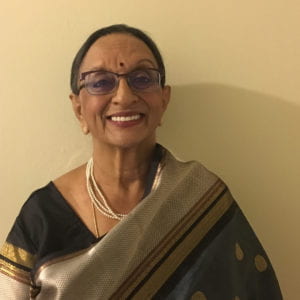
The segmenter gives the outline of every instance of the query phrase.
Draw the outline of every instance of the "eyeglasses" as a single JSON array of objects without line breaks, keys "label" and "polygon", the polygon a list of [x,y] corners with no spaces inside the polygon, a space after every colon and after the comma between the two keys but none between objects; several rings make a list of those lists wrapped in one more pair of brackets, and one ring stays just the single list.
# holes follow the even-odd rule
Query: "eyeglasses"
[{"label": "eyeglasses", "polygon": [[119,83],[121,77],[125,77],[127,83],[132,90],[136,92],[151,92],[157,90],[161,85],[161,75],[158,69],[151,68],[147,68],[143,69],[139,69],[132,71],[128,73],[120,74],[112,72],[100,70],[96,71],[91,71],[85,72],[81,74],[80,80],[85,82],[79,87],[79,91],[80,90],[85,87],[89,94],[96,95],[102,95],[111,93],[117,90]]}]

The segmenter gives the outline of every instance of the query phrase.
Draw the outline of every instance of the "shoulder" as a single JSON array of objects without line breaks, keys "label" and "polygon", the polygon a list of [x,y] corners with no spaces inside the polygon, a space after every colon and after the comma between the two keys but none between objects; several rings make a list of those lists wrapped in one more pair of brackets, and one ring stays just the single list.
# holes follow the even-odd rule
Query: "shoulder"
[{"label": "shoulder", "polygon": [[59,194],[54,185],[52,181],[51,180],[48,184],[32,192],[26,201],[23,205],[21,209],[21,211],[17,219],[17,220],[24,217],[31,217],[33,213],[34,214],[39,213],[39,209],[40,211],[45,205],[53,203],[53,199],[57,199],[59,195]]},{"label": "shoulder", "polygon": [[50,182],[46,185],[32,192],[31,194],[23,205],[19,214],[15,222],[26,231],[33,228],[40,229],[44,227],[46,223],[53,221],[54,225],[64,221],[67,216],[73,214],[68,202],[65,197],[66,191],[71,190],[73,186],[77,186],[76,174],[78,173],[80,168],[78,168]]},{"label": "shoulder", "polygon": [[164,157],[163,162],[166,168],[174,178],[176,173],[182,180],[184,178],[193,179],[193,181],[207,181],[207,182],[219,180],[221,179],[214,173],[208,169],[201,163],[197,161],[193,160],[189,161],[184,161],[174,156],[171,152],[164,148],[165,153]]},{"label": "shoulder", "polygon": [[9,241],[22,247],[28,243],[23,242],[23,240],[30,240],[33,247],[30,247],[30,252],[36,251],[44,237],[53,235],[55,232],[59,232],[66,229],[66,226],[71,227],[79,222],[71,207],[69,201],[67,201],[63,192],[68,189],[72,189],[72,186],[76,186],[76,174],[79,170],[76,169],[68,173],[40,188],[31,193],[31,194],[23,205],[19,214],[8,237]]},{"label": "shoulder", "polygon": [[61,199],[59,194],[52,182],[32,192],[22,207],[7,238],[7,242],[8,242],[29,252],[30,253],[36,253],[38,246],[38,238],[43,230],[45,224],[46,216],[49,218],[54,210],[58,210],[63,211],[64,201]]},{"label": "shoulder", "polygon": [[45,221],[51,219],[58,219],[61,215],[66,213],[69,209],[68,205],[64,198],[52,181],[46,185],[32,192],[28,198],[23,205],[18,216],[17,216],[15,224],[21,228],[25,232],[31,232],[34,228],[38,231],[45,227]]}]

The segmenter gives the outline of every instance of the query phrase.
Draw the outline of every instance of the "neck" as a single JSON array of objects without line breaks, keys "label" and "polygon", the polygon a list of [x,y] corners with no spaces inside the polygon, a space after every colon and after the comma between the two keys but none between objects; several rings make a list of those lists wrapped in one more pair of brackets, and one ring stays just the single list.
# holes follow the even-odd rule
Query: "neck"
[{"label": "neck", "polygon": [[94,174],[97,181],[101,182],[101,186],[106,184],[110,185],[113,184],[115,188],[120,187],[127,187],[134,182],[144,182],[155,146],[155,142],[148,145],[137,146],[130,148],[126,148],[114,147],[103,145],[94,148],[93,158],[94,162]]},{"label": "neck", "polygon": [[94,147],[93,159],[94,161],[94,175],[96,183],[100,188],[109,205],[115,212],[127,214],[129,212],[138,204],[144,194],[146,178],[155,146],[155,143],[152,144],[129,148],[108,147],[104,145],[98,148]]}]

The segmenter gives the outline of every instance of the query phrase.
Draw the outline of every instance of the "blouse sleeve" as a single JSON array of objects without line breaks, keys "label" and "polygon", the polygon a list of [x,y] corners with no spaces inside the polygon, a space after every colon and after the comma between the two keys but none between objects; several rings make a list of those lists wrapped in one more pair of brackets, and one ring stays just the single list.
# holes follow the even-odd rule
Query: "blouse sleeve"
[{"label": "blouse sleeve", "polygon": [[22,223],[23,223],[24,216],[23,215],[24,211],[21,210],[21,212],[17,218],[7,238],[0,251],[0,299],[30,299],[30,290],[33,290],[31,285],[31,271],[35,263],[36,257],[34,248],[35,248],[30,238],[30,234],[26,232]]}]

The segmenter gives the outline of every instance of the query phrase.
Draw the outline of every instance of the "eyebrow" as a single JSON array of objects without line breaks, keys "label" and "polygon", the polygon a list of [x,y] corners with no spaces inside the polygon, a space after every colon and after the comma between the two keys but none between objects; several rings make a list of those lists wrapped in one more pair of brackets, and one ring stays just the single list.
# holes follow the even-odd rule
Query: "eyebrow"
[{"label": "eyebrow", "polygon": [[151,64],[154,68],[158,68],[154,62],[152,60],[148,59],[143,59],[139,60],[136,64],[136,65],[140,64],[144,62],[147,62]]},{"label": "eyebrow", "polygon": [[[130,70],[134,70],[137,69],[141,66],[143,66],[143,63],[148,63],[154,68],[158,69],[158,68],[154,62],[152,60],[148,59],[145,58],[140,60],[135,63],[135,67],[134,67]],[[92,71],[105,71],[114,72],[111,70],[109,70],[105,68],[102,66],[95,66],[84,72],[80,72],[82,73],[80,74]]]}]

